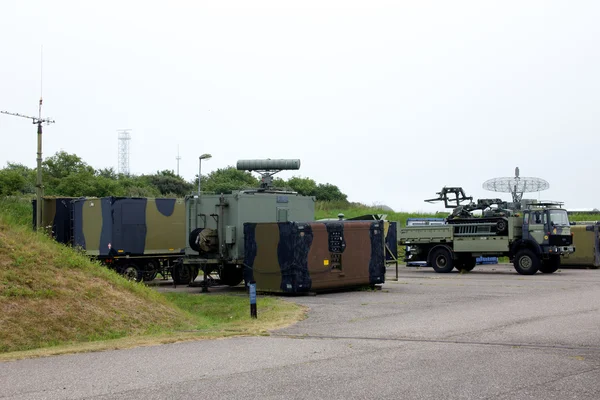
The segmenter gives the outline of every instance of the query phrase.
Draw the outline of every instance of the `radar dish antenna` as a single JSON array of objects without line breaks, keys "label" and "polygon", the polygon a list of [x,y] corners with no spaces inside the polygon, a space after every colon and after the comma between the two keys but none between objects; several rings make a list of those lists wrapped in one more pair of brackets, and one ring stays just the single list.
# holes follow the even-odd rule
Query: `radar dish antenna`
[{"label": "radar dish antenna", "polygon": [[511,193],[514,203],[521,203],[523,198],[523,193],[538,192],[549,188],[549,183],[543,179],[532,177],[520,177],[519,167],[515,167],[515,177],[505,177],[495,178],[488,180],[483,183],[483,188],[490,191]]}]

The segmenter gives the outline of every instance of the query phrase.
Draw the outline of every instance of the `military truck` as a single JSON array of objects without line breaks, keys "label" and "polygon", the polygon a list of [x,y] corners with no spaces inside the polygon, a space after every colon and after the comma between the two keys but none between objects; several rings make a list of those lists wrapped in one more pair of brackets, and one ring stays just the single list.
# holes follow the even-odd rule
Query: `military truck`
[{"label": "military truck", "polygon": [[219,285],[237,286],[243,280],[245,248],[244,224],[269,222],[284,223],[291,221],[299,221],[310,222],[315,220],[315,196],[302,196],[297,192],[273,186],[273,175],[283,170],[295,170],[300,168],[300,159],[268,159],[264,160],[238,160],[236,169],[257,172],[261,175],[260,187],[233,191],[225,194],[211,194],[199,192],[185,197],[185,229],[187,240],[182,264],[173,269],[173,277],[179,282],[193,282],[198,275],[199,271],[203,271],[202,291],[207,291],[208,286]]},{"label": "military truck", "polygon": [[[539,271],[543,273],[554,273],[561,265],[561,256],[568,256],[575,252],[567,211],[561,208],[562,203],[554,202],[527,203],[519,210],[503,208],[507,206],[496,199],[485,199],[475,204],[471,203],[466,207],[460,205],[460,201],[455,202],[462,209],[453,211],[447,219],[447,224],[439,226],[418,226],[398,228],[398,238],[399,244],[408,246],[404,257],[406,262],[424,261],[438,273],[448,273],[454,269],[471,271],[475,266],[477,257],[508,257],[519,274],[532,275]],[[478,209],[482,211],[482,217],[476,216],[471,212]],[[487,210],[491,204],[499,204],[496,210]],[[448,200],[444,194],[450,191],[442,191],[439,199]],[[460,215],[459,223],[453,223],[455,215]]]}]

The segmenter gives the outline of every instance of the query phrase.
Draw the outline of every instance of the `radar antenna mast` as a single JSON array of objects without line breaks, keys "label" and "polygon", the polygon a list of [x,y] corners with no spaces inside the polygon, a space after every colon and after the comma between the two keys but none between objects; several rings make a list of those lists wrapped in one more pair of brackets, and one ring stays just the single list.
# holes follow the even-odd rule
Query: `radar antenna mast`
[{"label": "radar antenna mast", "polygon": [[[40,90],[40,97],[38,109],[38,117],[36,117],[5,111],[0,111],[0,113],[28,119],[31,119],[33,124],[37,126],[37,176],[36,191],[37,195],[36,206],[36,226],[37,230],[42,230],[42,199],[43,195],[42,174],[42,170],[41,166],[42,162],[42,124],[48,125],[56,121],[46,118],[42,118],[42,90]],[[40,65],[43,69],[43,64]]]}]

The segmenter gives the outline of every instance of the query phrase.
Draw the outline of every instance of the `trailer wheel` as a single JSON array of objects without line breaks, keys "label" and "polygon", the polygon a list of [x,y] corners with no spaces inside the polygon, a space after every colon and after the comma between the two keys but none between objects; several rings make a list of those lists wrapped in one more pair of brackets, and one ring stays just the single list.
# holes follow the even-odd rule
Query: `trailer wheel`
[{"label": "trailer wheel", "polygon": [[158,273],[158,263],[155,261],[150,261],[145,265],[145,269],[142,273],[144,282],[145,281],[151,281],[155,279]]},{"label": "trailer wheel", "polygon": [[456,268],[459,272],[462,271],[471,271],[475,268],[476,264],[476,258],[471,256],[461,258],[457,264]]},{"label": "trailer wheel", "polygon": [[123,268],[123,272],[122,273],[125,278],[130,281],[141,282],[143,278],[143,275],[139,267],[134,264],[128,264]]},{"label": "trailer wheel", "polygon": [[539,271],[543,273],[547,273],[550,274],[555,272],[559,269],[560,265],[560,256],[556,255],[553,255],[547,260],[542,261]]},{"label": "trailer wheel", "polygon": [[236,286],[240,284],[243,279],[243,268],[237,268],[235,264],[227,264],[222,267],[219,271],[219,277],[222,283],[229,286]]},{"label": "trailer wheel", "polygon": [[190,283],[193,273],[188,265],[184,265],[183,263],[176,263],[173,267],[171,274],[174,282],[179,285],[186,284]]},{"label": "trailer wheel", "polygon": [[433,268],[435,272],[442,273],[446,273],[451,272],[454,267],[454,261],[451,253],[447,248],[443,247],[439,247],[433,249],[430,254],[429,263]]},{"label": "trailer wheel", "polygon": [[523,249],[518,251],[514,259],[514,267],[516,271],[520,274],[525,275],[533,275],[539,270],[540,266],[540,260],[531,250],[527,249]]}]

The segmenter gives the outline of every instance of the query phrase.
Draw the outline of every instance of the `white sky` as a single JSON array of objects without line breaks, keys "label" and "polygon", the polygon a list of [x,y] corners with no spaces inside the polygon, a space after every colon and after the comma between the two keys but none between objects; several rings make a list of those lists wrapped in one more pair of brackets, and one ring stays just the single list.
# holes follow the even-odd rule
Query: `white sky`
[{"label": "white sky", "polygon": [[[299,175],[338,185],[355,202],[386,204],[398,211],[435,211],[441,207],[422,202],[445,186],[462,186],[474,198],[511,196],[482,190],[482,182],[493,177],[512,176],[517,165],[522,175],[546,178],[551,189],[528,197],[565,201],[569,208],[600,207],[595,154],[599,147],[600,61],[600,2],[594,1],[259,1],[67,1],[1,0],[0,5],[0,110],[37,116],[37,104],[40,94],[40,48],[43,44],[43,113],[57,122],[44,128],[44,158],[61,149],[79,156],[96,168],[118,166],[117,129],[132,129],[130,168],[136,174],[177,168],[177,150],[180,146],[180,174],[190,181],[197,172],[199,154],[212,153],[213,159],[202,163],[203,174],[247,158],[301,158],[301,170],[279,173],[282,178]],[[27,120],[0,114],[0,165],[12,160],[35,168],[36,128]]]}]

